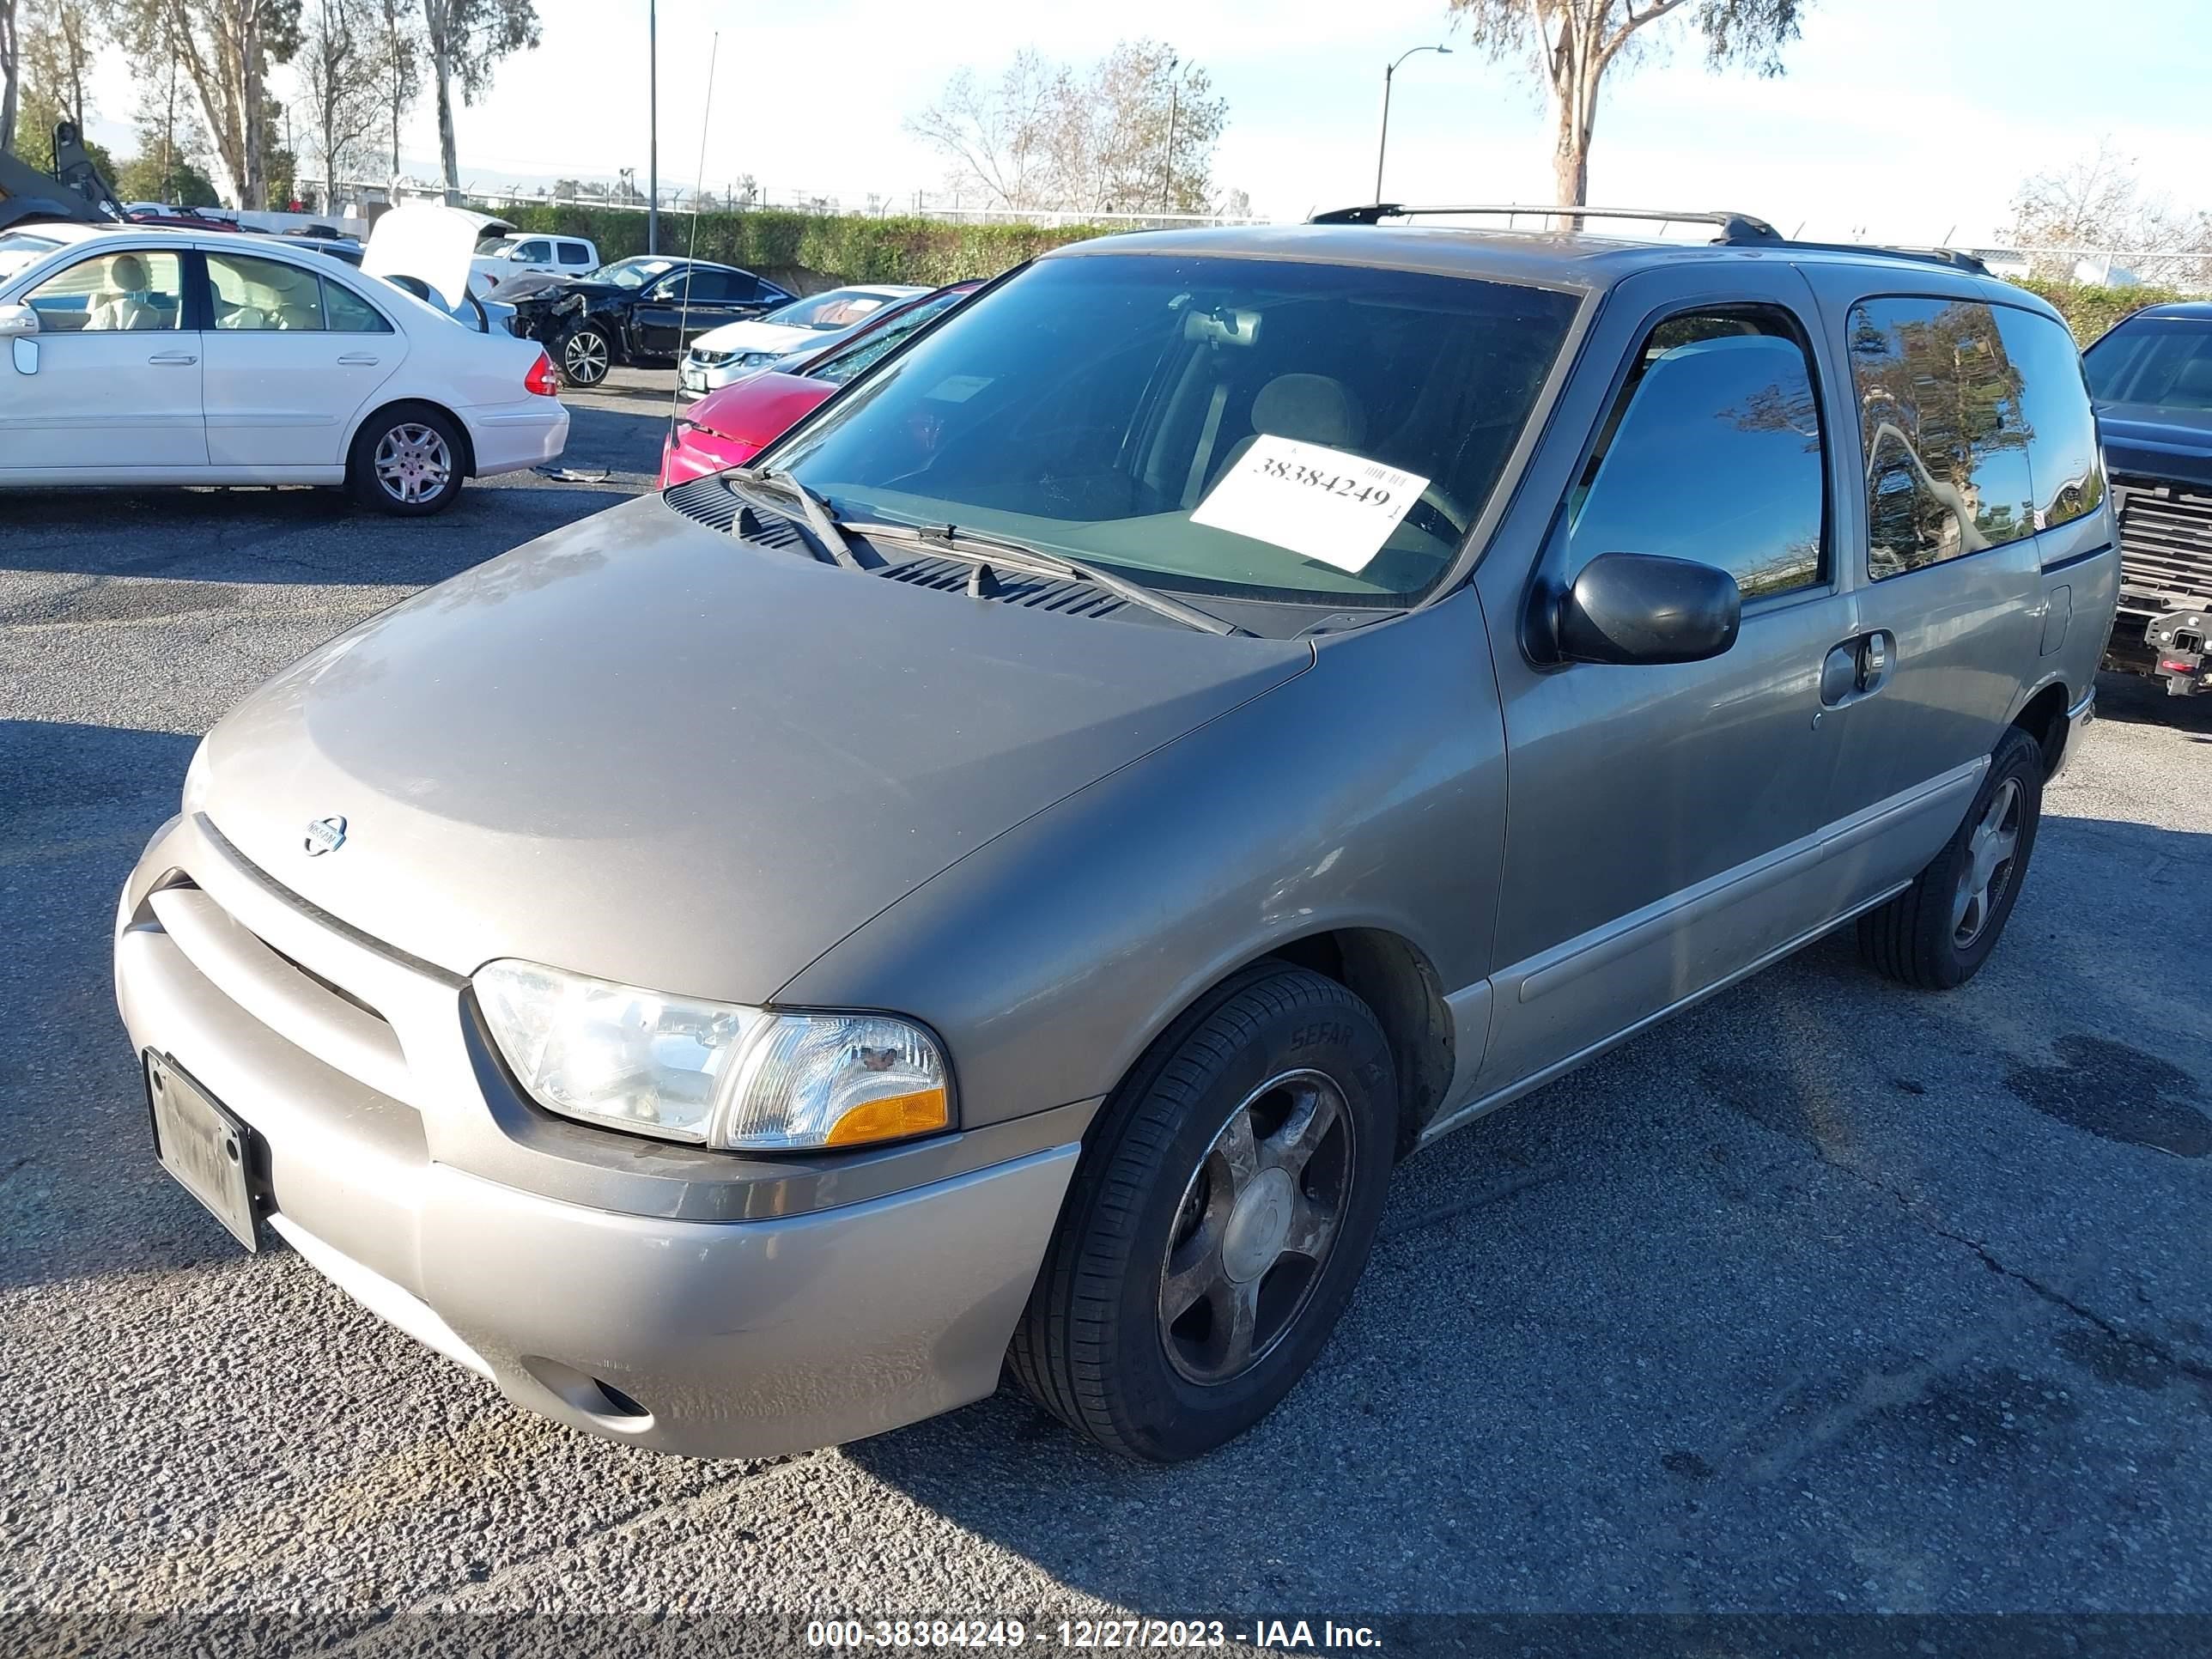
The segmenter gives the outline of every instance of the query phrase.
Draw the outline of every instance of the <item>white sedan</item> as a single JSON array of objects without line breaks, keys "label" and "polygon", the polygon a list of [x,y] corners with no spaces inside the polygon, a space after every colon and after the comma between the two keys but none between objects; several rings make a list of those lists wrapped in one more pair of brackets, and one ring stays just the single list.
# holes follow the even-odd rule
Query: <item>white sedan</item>
[{"label": "white sedan", "polygon": [[900,285],[865,285],[842,288],[799,300],[759,318],[728,324],[699,335],[680,365],[679,381],[684,392],[700,395],[756,373],[779,358],[859,325],[887,305],[932,291],[923,287]]},{"label": "white sedan", "polygon": [[550,364],[536,342],[477,330],[441,308],[293,239],[44,222],[26,228],[55,246],[0,279],[0,485],[344,485],[357,501],[398,514],[431,514],[452,504],[465,478],[523,470],[558,459],[569,428]]}]

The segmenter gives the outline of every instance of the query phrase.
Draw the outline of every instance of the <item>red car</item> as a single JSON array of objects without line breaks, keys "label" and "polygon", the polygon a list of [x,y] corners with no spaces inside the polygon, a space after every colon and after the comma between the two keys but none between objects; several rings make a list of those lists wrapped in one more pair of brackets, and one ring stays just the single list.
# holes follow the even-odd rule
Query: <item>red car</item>
[{"label": "red car", "polygon": [[981,280],[944,287],[885,311],[836,341],[784,361],[793,366],[756,374],[709,393],[677,420],[665,446],[659,487],[665,489],[743,464],[836,391],[924,325],[982,287]]}]

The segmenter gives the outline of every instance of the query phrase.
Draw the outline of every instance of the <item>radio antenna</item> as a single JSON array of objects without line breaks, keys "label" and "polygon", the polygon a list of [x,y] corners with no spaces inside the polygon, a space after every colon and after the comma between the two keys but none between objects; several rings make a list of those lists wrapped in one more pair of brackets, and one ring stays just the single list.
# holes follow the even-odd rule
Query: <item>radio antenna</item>
[{"label": "radio antenna", "polygon": [[719,48],[719,31],[714,32],[711,43],[705,107],[702,112],[701,141],[686,258],[688,264],[679,308],[679,325],[677,348],[678,368],[671,394],[670,431],[673,434],[678,416],[682,386],[682,362],[688,348],[688,316],[690,291],[696,275],[696,251],[703,179],[704,160],[710,121],[716,58]]}]

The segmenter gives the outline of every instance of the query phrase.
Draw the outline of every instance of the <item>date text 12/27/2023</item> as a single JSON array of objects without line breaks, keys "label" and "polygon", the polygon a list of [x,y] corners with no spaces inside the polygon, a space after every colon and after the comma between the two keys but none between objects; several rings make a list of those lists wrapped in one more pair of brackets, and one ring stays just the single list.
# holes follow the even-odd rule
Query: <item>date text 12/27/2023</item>
[{"label": "date text 12/27/2023", "polygon": [[805,1629],[805,1645],[818,1650],[1016,1649],[1035,1644],[1075,1650],[1201,1649],[1234,1646],[1316,1651],[1371,1650],[1382,1646],[1381,1634],[1371,1626],[1324,1620],[1267,1618],[1247,1620],[1078,1619],[1030,1622],[1014,1618],[940,1618],[907,1620],[831,1620],[810,1621]]}]

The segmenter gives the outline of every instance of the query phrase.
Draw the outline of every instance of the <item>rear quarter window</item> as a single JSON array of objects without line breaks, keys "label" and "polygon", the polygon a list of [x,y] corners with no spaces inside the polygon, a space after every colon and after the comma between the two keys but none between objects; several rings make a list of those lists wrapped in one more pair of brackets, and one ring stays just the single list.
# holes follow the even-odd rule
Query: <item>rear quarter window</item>
[{"label": "rear quarter window", "polygon": [[1958,299],[1906,296],[1866,300],[1850,309],[1848,328],[1851,369],[1860,410],[1869,512],[1869,570],[1878,581],[2032,535],[2037,528],[2025,381],[1988,303]]},{"label": "rear quarter window", "polygon": [[2039,531],[2060,526],[2093,513],[2105,500],[2106,489],[2094,418],[2079,352],[2069,331],[2057,320],[2034,313],[2004,306],[1993,307],[1999,331],[2021,384],[2020,407],[2027,435],[2027,453],[2033,493],[2033,528]]}]

